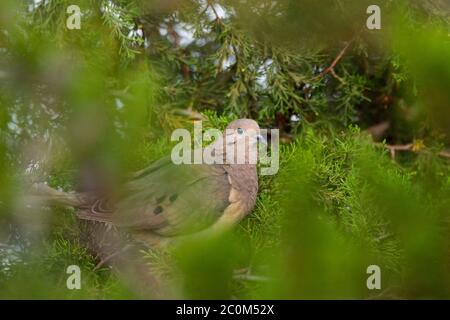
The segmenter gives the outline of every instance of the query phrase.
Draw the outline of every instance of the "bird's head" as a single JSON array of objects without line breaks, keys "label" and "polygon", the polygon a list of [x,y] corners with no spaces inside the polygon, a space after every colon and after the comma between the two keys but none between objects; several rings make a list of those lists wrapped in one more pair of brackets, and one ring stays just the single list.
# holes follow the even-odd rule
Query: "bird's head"
[{"label": "bird's head", "polygon": [[249,119],[238,119],[233,121],[229,123],[225,130],[225,135],[229,143],[231,142],[236,143],[246,138],[250,138],[250,142],[257,143],[257,142],[264,143],[266,142],[264,138],[260,132],[260,128],[258,124],[255,120]]},{"label": "bird's head", "polygon": [[255,130],[259,131],[260,129],[258,124],[255,120],[251,119],[247,119],[243,118],[244,119],[238,119],[231,122],[230,122],[226,128],[226,129],[233,130],[243,129],[244,130]]},{"label": "bird's head", "polygon": [[[256,164],[258,142],[266,144],[266,141],[261,134],[259,126],[257,122],[251,119],[238,119],[229,123],[225,130],[224,135],[225,143],[224,143],[227,162],[238,163],[254,163]],[[239,161],[239,157],[241,157]]]}]

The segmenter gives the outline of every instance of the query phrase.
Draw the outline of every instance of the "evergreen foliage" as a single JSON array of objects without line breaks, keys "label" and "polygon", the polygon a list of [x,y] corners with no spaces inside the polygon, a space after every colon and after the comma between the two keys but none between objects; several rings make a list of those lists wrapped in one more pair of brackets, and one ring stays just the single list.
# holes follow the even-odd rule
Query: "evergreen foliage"
[{"label": "evergreen foliage", "polygon": [[[30,212],[19,196],[35,181],[46,181],[53,187],[70,190],[86,182],[83,177],[88,174],[92,183],[118,183],[131,171],[140,169],[171,151],[170,134],[175,127],[192,128],[192,119],[203,119],[206,127],[224,128],[229,121],[242,117],[255,118],[263,128],[280,128],[281,134],[280,172],[275,176],[261,177],[257,206],[231,236],[213,243],[189,245],[174,252],[143,251],[150,268],[173,283],[177,297],[209,298],[449,298],[450,294],[450,196],[449,137],[450,119],[450,7],[447,1],[379,1],[382,12],[382,30],[368,30],[365,26],[369,1],[257,0],[238,1],[186,0],[77,0],[82,13],[80,30],[66,28],[67,8],[73,0],[2,0],[0,7],[0,289],[0,298],[133,298],[140,297],[107,267],[94,270],[96,260],[85,251],[77,237],[77,221],[66,208]],[[84,273],[81,292],[65,289],[65,265],[78,264]],[[374,263],[383,269],[383,291],[371,291],[366,288],[366,268]]]}]

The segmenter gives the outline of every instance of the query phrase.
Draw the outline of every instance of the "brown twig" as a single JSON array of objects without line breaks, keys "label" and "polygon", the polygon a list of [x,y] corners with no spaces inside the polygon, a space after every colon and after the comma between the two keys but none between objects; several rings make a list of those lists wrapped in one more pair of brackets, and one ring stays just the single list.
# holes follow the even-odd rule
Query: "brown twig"
[{"label": "brown twig", "polygon": [[[375,145],[382,146],[390,151],[391,159],[395,161],[396,152],[399,151],[411,151],[416,153],[420,153],[425,151],[427,150],[414,150],[414,146],[413,143],[406,144],[400,145],[393,145],[377,143]],[[448,159],[450,159],[450,151],[444,150],[436,154],[439,156]]]},{"label": "brown twig", "polygon": [[370,127],[365,130],[367,132],[372,136],[374,140],[381,138],[390,127],[391,125],[389,121],[384,121],[379,123],[378,123]]},{"label": "brown twig", "polygon": [[312,79],[316,79],[324,76],[329,73],[335,78],[341,82],[342,83],[346,82],[343,78],[339,77],[335,71],[335,68],[341,60],[349,48],[352,43],[357,39],[364,30],[365,29],[361,29],[353,38],[349,40],[345,46],[339,53],[329,66],[322,71],[319,75]]},{"label": "brown twig", "polygon": [[385,149],[386,148],[390,151],[391,159],[394,160],[395,160],[396,152],[399,151],[408,151],[412,150],[413,144],[406,144],[404,145],[385,145]]},{"label": "brown twig", "polygon": [[440,152],[439,151],[438,155],[445,158],[450,159],[450,151],[444,150]]},{"label": "brown twig", "polygon": [[339,76],[337,74],[334,69],[331,69],[330,72],[331,75],[340,82],[343,83],[345,82],[345,80]]},{"label": "brown twig", "polygon": [[346,52],[350,46],[354,39],[351,39],[346,45],[339,53],[329,66],[322,71],[319,75],[314,78],[316,79],[322,77],[329,73],[334,77],[341,82],[345,82],[342,78],[337,75],[334,69],[343,57]]},{"label": "brown twig", "polygon": [[212,10],[216,18],[216,22],[220,23],[221,21],[221,19],[216,9],[215,9],[213,1],[208,0],[207,3],[207,7],[210,7]]}]

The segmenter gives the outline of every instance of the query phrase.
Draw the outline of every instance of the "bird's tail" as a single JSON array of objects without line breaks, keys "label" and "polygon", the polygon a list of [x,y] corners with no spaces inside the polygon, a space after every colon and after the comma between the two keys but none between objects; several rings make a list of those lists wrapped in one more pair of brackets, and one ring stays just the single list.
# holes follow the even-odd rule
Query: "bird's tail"
[{"label": "bird's tail", "polygon": [[75,208],[77,217],[83,220],[87,220],[101,222],[111,222],[111,210],[103,208],[102,199],[94,198],[87,193],[77,192],[63,192],[50,187],[44,183],[37,183],[33,185],[33,194],[27,197],[28,202],[35,203],[46,203],[50,205],[56,205]]},{"label": "bird's tail", "polygon": [[33,185],[33,191],[32,196],[37,198],[37,200],[50,203],[50,204],[66,206],[77,208],[81,208],[86,206],[86,197],[82,193],[70,192],[66,192],[60,191],[50,187],[44,183],[37,183]]}]

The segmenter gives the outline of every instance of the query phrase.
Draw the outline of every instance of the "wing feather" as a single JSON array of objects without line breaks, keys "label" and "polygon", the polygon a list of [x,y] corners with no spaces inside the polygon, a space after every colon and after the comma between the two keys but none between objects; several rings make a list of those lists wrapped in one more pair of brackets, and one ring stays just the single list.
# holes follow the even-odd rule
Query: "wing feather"
[{"label": "wing feather", "polygon": [[200,165],[175,165],[169,161],[162,161],[157,167],[143,172],[134,180],[129,182],[125,187],[125,197],[119,201],[111,219],[114,224],[121,227],[149,230],[161,235],[170,236],[199,231],[213,224],[221,215],[229,203],[228,199],[231,188],[227,173],[221,166],[198,164]]}]

